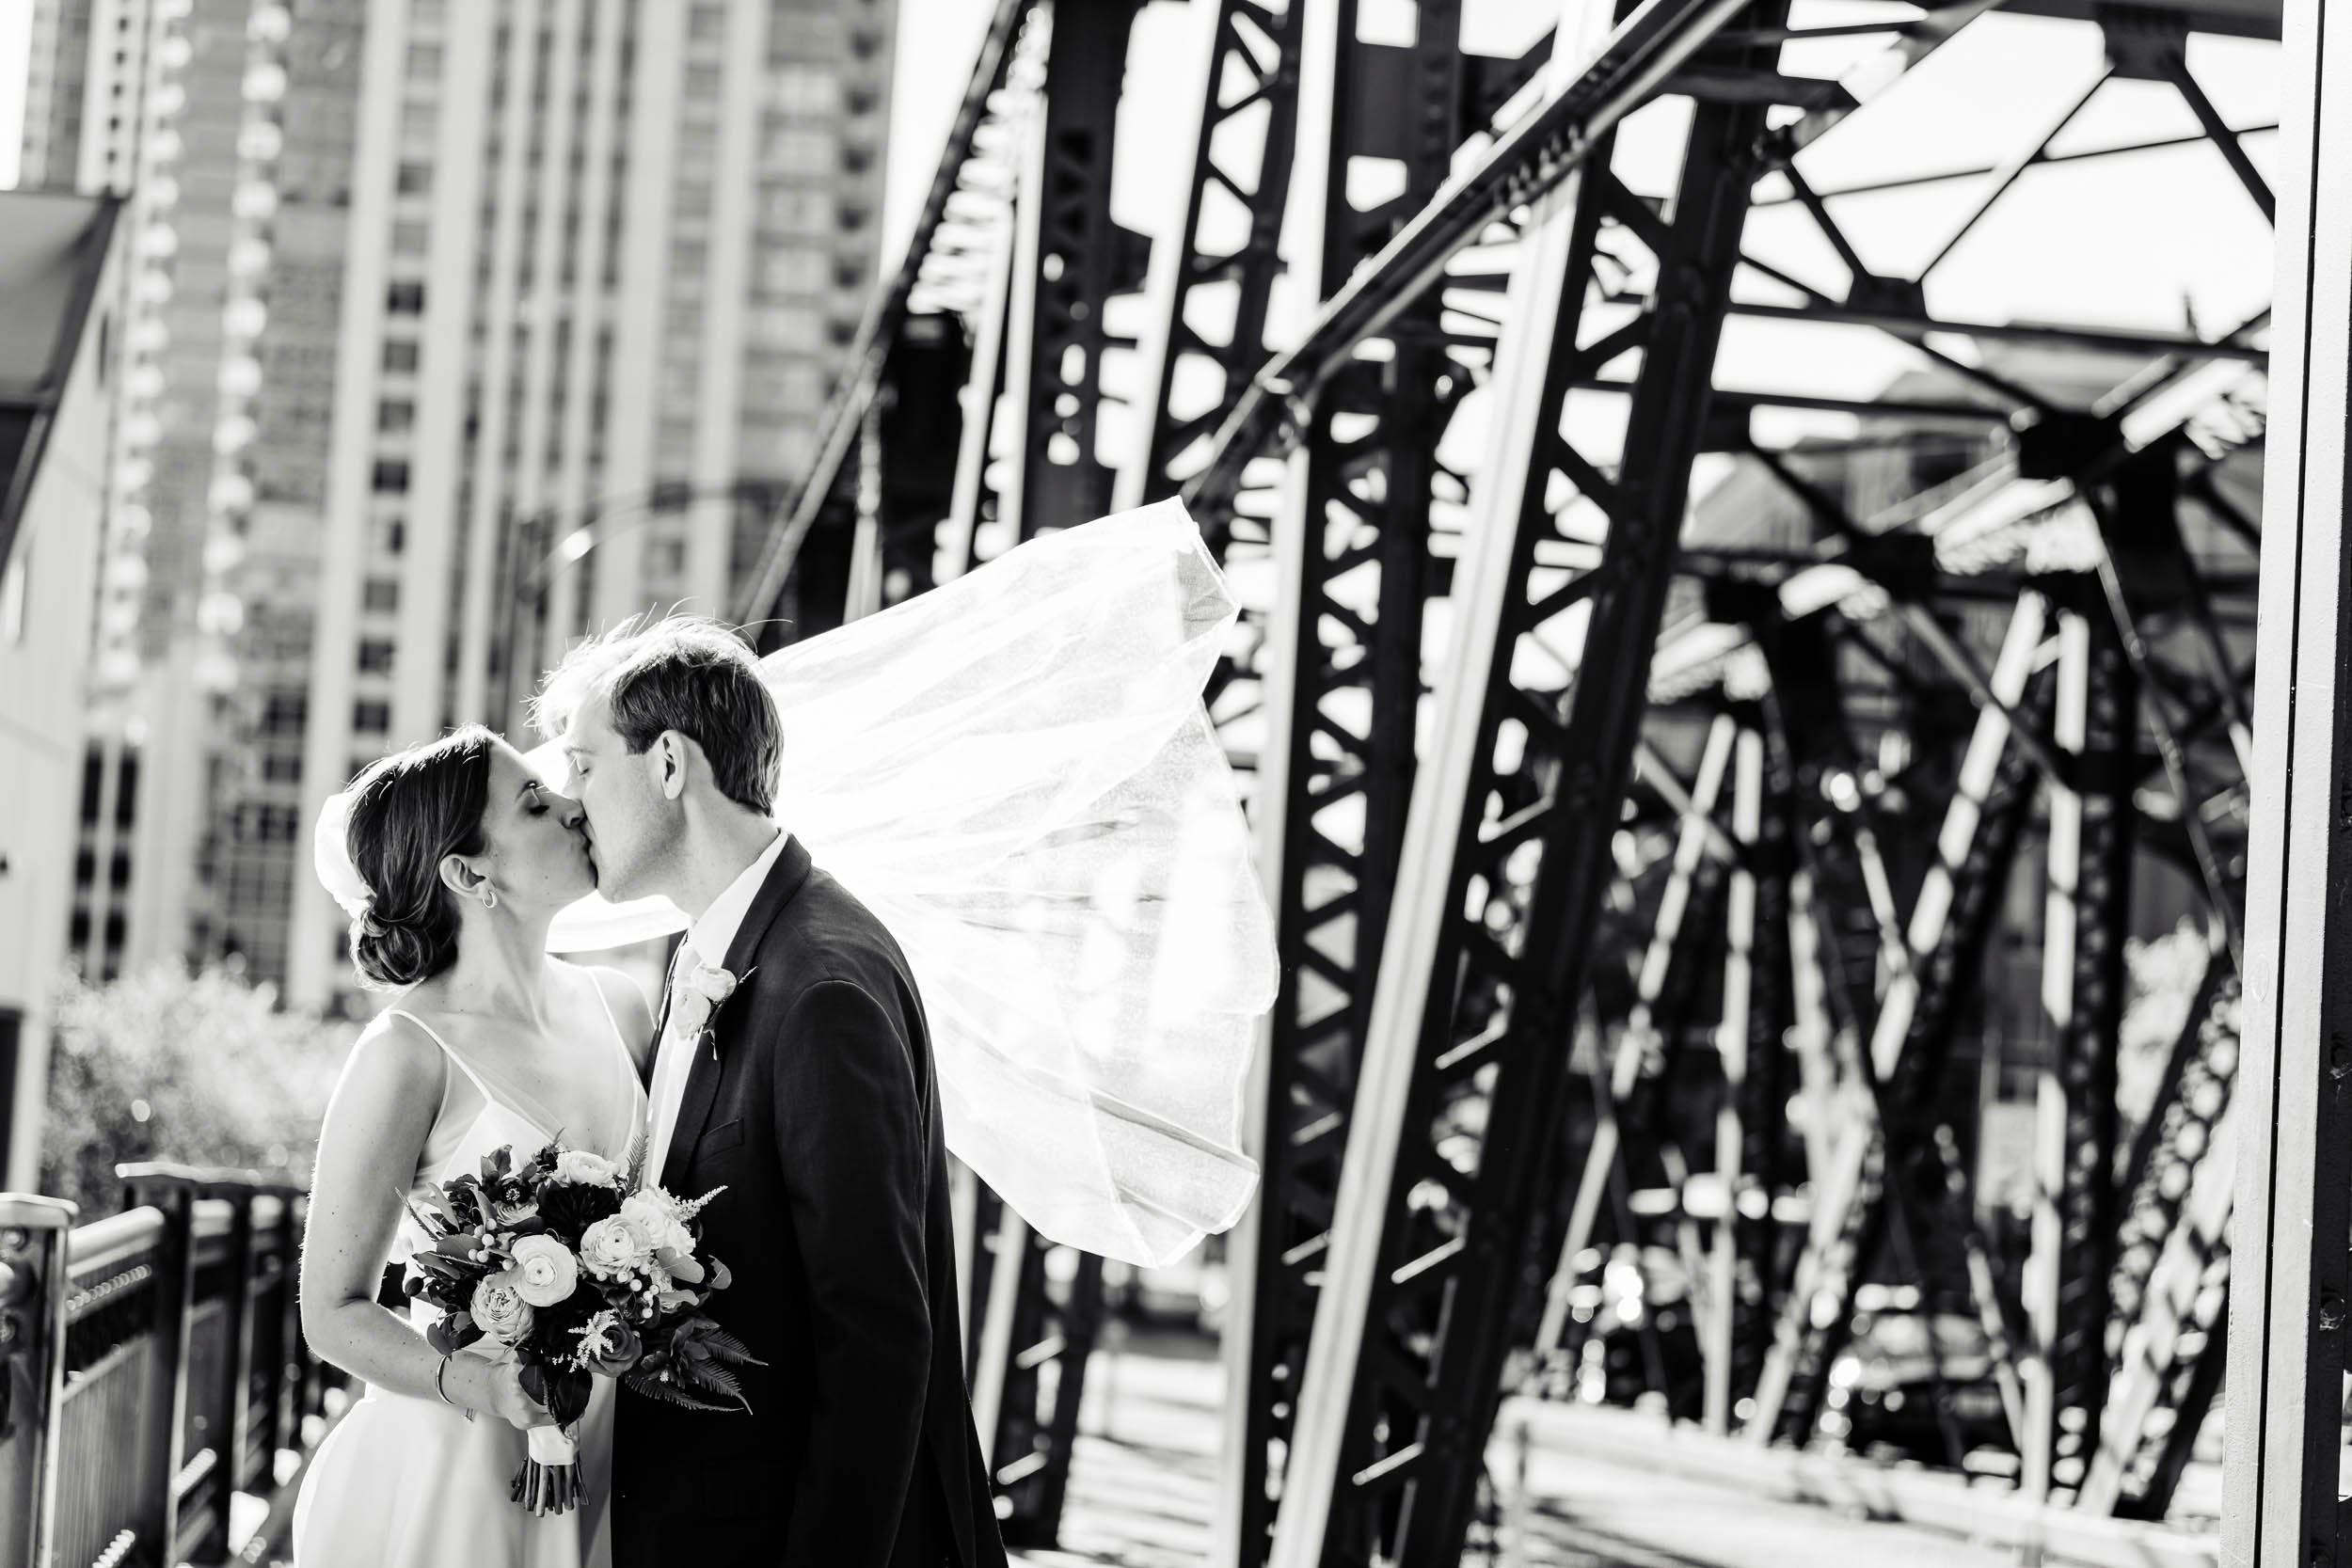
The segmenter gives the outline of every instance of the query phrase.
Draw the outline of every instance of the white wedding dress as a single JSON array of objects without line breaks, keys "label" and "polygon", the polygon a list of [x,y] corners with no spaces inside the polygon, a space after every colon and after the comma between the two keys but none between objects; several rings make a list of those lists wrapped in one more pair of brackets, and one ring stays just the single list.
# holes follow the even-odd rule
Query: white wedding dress
[{"label": "white wedding dress", "polygon": [[[583,1496],[580,1509],[565,1514],[536,1517],[510,1499],[510,1481],[526,1458],[526,1435],[486,1413],[473,1418],[435,1398],[414,1399],[370,1387],[330,1433],[310,1465],[293,1516],[294,1560],[298,1568],[453,1568],[465,1564],[498,1564],[501,1568],[609,1568],[612,1385],[600,1377],[577,1433]],[[458,1069],[421,1154],[416,1178],[419,1186],[478,1168],[483,1156],[504,1145],[531,1150],[548,1141],[551,1133],[423,1020],[396,1007],[386,1010],[426,1032]],[[564,1144],[622,1161],[644,1117],[645,1100],[619,1026],[595,980],[582,975],[605,1008],[615,1094],[613,1114],[601,1137],[587,1140],[565,1129]],[[404,1220],[396,1248],[402,1258],[426,1240],[413,1220]],[[410,1310],[420,1333],[434,1314],[420,1304]],[[484,1354],[480,1344],[459,1354]]]}]

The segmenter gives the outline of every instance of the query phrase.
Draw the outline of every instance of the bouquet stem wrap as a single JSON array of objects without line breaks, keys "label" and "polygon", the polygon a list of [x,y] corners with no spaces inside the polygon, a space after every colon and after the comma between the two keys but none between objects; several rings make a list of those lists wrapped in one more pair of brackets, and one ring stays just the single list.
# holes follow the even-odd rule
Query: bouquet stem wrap
[{"label": "bouquet stem wrap", "polygon": [[560,1426],[532,1428],[527,1438],[529,1457],[513,1481],[513,1495],[529,1512],[542,1515],[566,1513],[579,1505],[580,1495],[577,1439],[574,1428]]}]

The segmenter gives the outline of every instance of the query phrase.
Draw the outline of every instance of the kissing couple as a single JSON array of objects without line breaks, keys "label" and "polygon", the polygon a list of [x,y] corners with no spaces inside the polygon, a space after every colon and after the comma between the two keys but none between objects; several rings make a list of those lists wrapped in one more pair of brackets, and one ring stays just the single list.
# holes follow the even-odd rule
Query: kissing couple
[{"label": "kissing couple", "polygon": [[[1172,501],[1034,541],[924,596],[759,660],[732,631],[698,618],[643,619],[576,647],[543,685],[533,716],[551,740],[529,755],[475,725],[373,763],[320,814],[318,871],[351,920],[351,956],[365,982],[394,994],[355,1044],[323,1126],[302,1258],[301,1312],[313,1349],[367,1386],[310,1463],[294,1514],[294,1560],[308,1568],[645,1568],[667,1562],[978,1568],[1006,1561],[964,1383],[947,1152],[951,1149],[1045,1237],[1142,1264],[1165,1263],[1240,1216],[1256,1174],[1238,1146],[1249,1041],[1275,987],[1271,930],[1231,775],[1200,698],[1236,609],[1190,521]],[[703,1310],[745,1351],[739,1410],[692,1409],[602,1375],[572,1421],[577,1506],[556,1513],[517,1506],[510,1483],[555,1418],[511,1345],[489,1334],[452,1350],[421,1299],[404,1313],[378,1304],[384,1271],[435,1246],[418,1201],[473,1172],[560,1144],[670,1194],[699,1197],[699,1243],[727,1267]],[[662,997],[648,999],[624,973],[556,958],[683,931]]]}]

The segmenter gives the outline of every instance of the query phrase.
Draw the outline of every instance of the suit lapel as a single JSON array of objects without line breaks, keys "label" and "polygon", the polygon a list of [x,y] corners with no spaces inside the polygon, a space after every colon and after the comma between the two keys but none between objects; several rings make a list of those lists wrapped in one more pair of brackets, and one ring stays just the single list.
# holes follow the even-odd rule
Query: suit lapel
[{"label": "suit lapel", "polygon": [[[714,1011],[709,1025],[709,1046],[689,1041],[693,1052],[664,1163],[661,1186],[677,1193],[694,1145],[699,1141],[713,1106],[723,1070],[722,1059],[731,1046],[744,1014],[730,1001]],[[805,884],[812,868],[811,857],[796,838],[789,837],[746,913],[722,965],[740,982],[746,977],[760,945],[778,915]]]}]

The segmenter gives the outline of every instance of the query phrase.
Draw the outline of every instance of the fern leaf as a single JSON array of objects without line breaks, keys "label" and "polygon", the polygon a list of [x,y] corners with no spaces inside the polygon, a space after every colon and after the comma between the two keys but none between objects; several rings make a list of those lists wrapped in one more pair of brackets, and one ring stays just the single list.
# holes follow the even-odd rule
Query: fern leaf
[{"label": "fern leaf", "polygon": [[735,1366],[766,1366],[765,1362],[753,1355],[748,1347],[740,1339],[724,1330],[712,1330],[702,1341],[710,1351],[717,1361]]},{"label": "fern leaf", "polygon": [[674,1381],[668,1382],[642,1374],[632,1374],[622,1380],[623,1386],[644,1396],[689,1409],[718,1412],[724,1412],[738,1407],[699,1398]]}]

